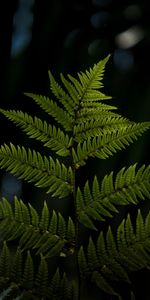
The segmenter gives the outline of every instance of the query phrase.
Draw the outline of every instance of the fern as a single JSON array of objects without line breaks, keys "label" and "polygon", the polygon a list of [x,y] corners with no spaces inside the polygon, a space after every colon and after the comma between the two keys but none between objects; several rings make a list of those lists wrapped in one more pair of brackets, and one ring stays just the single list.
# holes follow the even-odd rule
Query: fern
[{"label": "fern", "polygon": [[16,124],[16,125],[21,127],[23,131],[25,131],[30,138],[36,139],[44,143],[44,146],[49,148],[57,152],[55,153],[61,156],[66,156],[70,155],[69,148],[72,144],[72,138],[69,139],[69,136],[59,129],[56,129],[56,127],[49,124],[48,125],[46,121],[42,122],[42,120],[36,117],[34,119],[30,116],[20,111],[15,112],[14,110],[8,111],[0,110],[5,116]]},{"label": "fern", "polygon": [[77,204],[78,217],[79,221],[87,227],[91,229],[96,229],[93,222],[94,220],[105,221],[107,217],[112,217],[114,213],[118,213],[117,205],[126,205],[133,204],[137,205],[140,199],[143,200],[146,198],[150,199],[150,166],[145,167],[144,165],[135,173],[136,168],[136,164],[126,169],[122,168],[117,174],[115,179],[113,179],[113,171],[109,175],[105,175],[103,179],[100,187],[96,175],[92,184],[92,189],[90,189],[88,181],[86,183],[84,187],[84,191],[82,193],[79,187],[78,187],[76,200]]},{"label": "fern", "polygon": [[[36,187],[45,189],[50,195],[50,199],[44,202],[41,213],[30,204],[14,196],[12,205],[3,197],[0,202],[0,239],[1,243],[0,260],[0,298],[5,299],[51,299],[78,300],[84,298],[84,288],[90,281],[98,287],[103,294],[111,295],[113,299],[123,299],[119,283],[125,284],[130,299],[136,299],[132,282],[132,273],[145,268],[149,268],[150,260],[150,212],[145,218],[138,208],[136,220],[132,221],[130,214],[121,220],[120,225],[114,230],[109,224],[110,219],[114,218],[120,211],[120,206],[136,206],[145,200],[150,198],[150,166],[143,165],[139,167],[135,164],[128,167],[124,167],[119,171],[106,174],[101,182],[95,174],[93,180],[87,180],[82,188],[76,184],[76,178],[81,167],[88,163],[89,158],[107,159],[132,143],[150,127],[150,122],[137,123],[129,120],[116,112],[118,107],[105,103],[112,98],[104,94],[102,81],[106,64],[109,59],[109,55],[84,73],[79,71],[77,79],[70,74],[66,76],[60,74],[60,84],[56,80],[49,70],[50,90],[55,99],[31,93],[25,93],[31,98],[49,115],[59,124],[53,125],[39,118],[20,111],[0,109],[0,112],[22,130],[30,138],[37,140],[57,155],[56,159],[20,145],[16,146],[11,143],[2,145],[0,149],[0,167],[26,181],[34,183]],[[68,198],[73,208],[73,212],[70,216],[66,217],[58,210],[49,209],[49,202],[51,197]],[[101,230],[101,225],[106,222],[106,231]],[[86,233],[84,241],[82,237],[82,227]]]},{"label": "fern", "polygon": [[[18,295],[19,299],[28,299],[29,296],[31,300],[32,299],[72,299],[74,282],[68,280],[65,273],[61,276],[57,270],[50,279],[48,272],[48,264],[41,254],[41,256],[39,265],[36,274],[35,272],[33,260],[31,253],[28,250],[25,258],[24,258],[20,248],[18,246],[12,258],[7,245],[5,241],[2,248],[1,259],[1,266],[3,263],[3,267],[7,266],[7,273],[0,274],[0,283],[4,278],[5,282],[5,290],[0,295],[2,300],[6,298],[9,299],[14,299],[14,296]],[[54,291],[55,293],[55,298],[54,295]]]},{"label": "fern", "polygon": [[117,126],[116,130],[111,131],[111,130],[106,131],[105,130],[103,134],[99,134],[98,137],[93,137],[92,139],[89,137],[86,142],[85,140],[83,143],[78,143],[76,152],[73,147],[73,152],[72,152],[74,163],[77,168],[85,164],[85,160],[87,160],[89,156],[93,157],[97,157],[101,159],[105,159],[117,152],[117,150],[120,150],[126,146],[133,142],[134,138],[136,140],[138,136],[139,136],[150,127],[150,123],[148,122],[144,122],[146,123],[139,123],[126,126],[121,126],[119,129]]},{"label": "fern", "polygon": [[12,241],[17,239],[19,247],[23,250],[32,249],[36,250],[36,254],[41,254],[45,257],[51,257],[56,255],[60,255],[61,251],[65,248],[65,244],[71,244],[75,237],[75,228],[74,223],[70,217],[69,218],[67,223],[59,212],[57,215],[54,210],[50,217],[50,214],[46,202],[44,204],[40,218],[39,216],[34,208],[30,204],[28,208],[21,199],[19,202],[16,196],[14,199],[14,211],[8,201],[4,197],[0,203],[0,220],[1,218],[0,231],[2,232],[1,239],[2,240]]},{"label": "fern", "polygon": [[131,282],[129,276],[130,273],[138,270],[144,267],[149,267],[150,262],[149,257],[150,245],[149,241],[150,235],[148,224],[150,224],[150,212],[144,220],[141,214],[140,210],[138,210],[138,214],[136,220],[136,231],[134,234],[134,229],[130,219],[130,215],[128,215],[126,220],[123,220],[117,230],[116,237],[117,235],[117,241],[115,241],[111,228],[109,227],[107,232],[105,236],[102,232],[99,234],[96,245],[94,243],[90,236],[87,250],[87,254],[83,253],[85,252],[81,246],[78,255],[80,270],[81,274],[84,279],[87,277],[91,276],[93,281],[102,289],[107,292],[115,295],[116,293],[113,289],[108,280],[113,281],[119,281],[119,280],[127,282],[130,286]]},{"label": "fern", "polygon": [[48,187],[47,193],[51,192],[53,196],[65,197],[72,191],[71,182],[71,174],[72,176],[71,168],[67,169],[64,164],[61,164],[58,160],[54,161],[51,157],[47,158],[46,156],[42,157],[42,156],[39,152],[31,151],[31,149],[26,150],[24,147],[17,146],[16,148],[11,142],[10,146],[5,144],[1,147],[0,151],[0,155],[1,159],[0,165],[8,171],[11,171],[15,175],[22,179],[22,178],[30,182],[36,182],[35,185],[39,187],[44,187],[44,188]]}]

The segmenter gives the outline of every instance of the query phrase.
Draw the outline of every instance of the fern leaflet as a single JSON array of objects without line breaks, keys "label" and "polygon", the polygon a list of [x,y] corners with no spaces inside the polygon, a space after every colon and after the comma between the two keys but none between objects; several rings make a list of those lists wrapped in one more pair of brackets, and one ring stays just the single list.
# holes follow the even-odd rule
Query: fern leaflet
[{"label": "fern leaflet", "polygon": [[[30,252],[28,250],[25,260],[24,266],[19,262],[23,260],[23,255],[19,247],[17,249],[13,256],[10,253],[6,242],[4,242],[2,250],[0,257],[2,274],[0,274],[0,280],[2,283],[2,279],[5,283],[5,289],[0,287],[0,295],[1,299],[5,299],[6,296],[9,299],[34,299],[40,299],[49,299],[72,300],[73,298],[74,285],[74,281],[68,279],[65,273],[60,275],[58,269],[53,275],[51,279],[48,272],[48,265],[45,259],[41,256],[40,262],[36,268],[36,270],[33,263],[33,259]],[[5,259],[7,261],[7,265],[8,271],[6,275],[5,263]],[[19,273],[17,272],[18,268],[18,264],[20,266]],[[7,252],[7,258],[5,257]],[[16,296],[18,298],[13,298]],[[13,268],[16,267],[16,270]]]},{"label": "fern leaflet", "polygon": [[86,139],[91,138],[89,137],[103,136],[104,133],[108,133],[117,132],[115,131],[119,129],[117,128],[123,128],[123,127],[127,128],[131,123],[130,121],[125,118],[120,117],[104,116],[102,118],[102,115],[100,119],[100,117],[96,119],[92,118],[89,120],[78,125],[74,126],[74,133],[75,139],[77,142],[81,142]]},{"label": "fern leaflet", "polygon": [[143,132],[147,130],[150,126],[150,122],[145,122],[141,123],[133,124],[123,127],[117,129],[112,132],[104,132],[102,136],[95,137],[91,139],[92,138],[89,138],[82,143],[77,144],[77,149],[76,151],[73,149],[72,153],[75,166],[76,166],[77,169],[79,166],[85,165],[85,160],[87,160],[89,156],[90,157],[97,157],[101,159],[105,159],[117,152],[117,150],[121,150],[121,149],[126,147],[127,146],[135,140],[137,140],[137,137],[142,135]]},{"label": "fern leaflet", "polygon": [[[76,200],[77,202],[78,217],[80,222],[90,229],[96,229],[94,223],[97,219],[97,221],[105,221],[108,217],[112,218],[113,214],[118,212],[116,206],[121,205],[138,204],[140,198],[142,201],[146,198],[150,199],[150,166],[145,167],[145,165],[141,166],[136,172],[136,164],[127,168],[122,168],[117,174],[115,178],[112,172],[104,177],[100,188],[96,175],[93,181],[92,188],[91,190],[87,181],[84,187],[84,191],[82,193],[79,187],[78,187]],[[138,223],[140,223],[140,219]]]},{"label": "fern leaflet", "polygon": [[0,164],[1,168],[5,168],[13,174],[29,182],[35,182],[36,187],[48,188],[47,193],[51,193],[53,196],[57,196],[61,198],[67,196],[71,193],[72,189],[71,183],[69,181],[71,170],[69,167],[68,171],[64,164],[61,164],[58,160],[54,161],[51,157],[47,158],[46,156],[42,157],[40,153],[35,151],[32,152],[29,148],[27,151],[24,147],[17,146],[16,148],[13,144],[8,145],[4,144],[0,149]]},{"label": "fern leaflet", "polygon": [[42,120],[36,117],[32,118],[33,117],[27,114],[28,113],[24,113],[21,111],[13,111],[15,110],[6,111],[1,109],[0,112],[2,112],[6,117],[12,121],[18,126],[31,138],[33,138],[40,141],[44,143],[44,147],[45,146],[51,149],[57,153],[57,154],[62,156],[66,156],[70,155],[69,148],[71,146],[72,142],[72,138],[70,138],[67,134],[65,135],[63,131],[58,128],[57,130],[55,126],[52,126],[45,121],[43,123]]},{"label": "fern leaflet", "polygon": [[[146,224],[150,222],[150,212],[147,216],[145,222],[142,216],[140,211],[138,211],[138,215],[136,221],[136,232],[134,233],[133,225],[130,220],[130,216],[128,215],[127,219],[120,224],[117,230],[117,242],[115,242],[110,226],[105,237],[103,233],[101,232],[97,240],[97,245],[95,246],[90,236],[88,247],[87,254],[86,256],[82,247],[81,247],[79,251],[78,255],[80,270],[82,276],[87,277],[91,276],[93,281],[104,291],[109,294],[113,295],[117,294],[114,290],[112,286],[112,281],[116,280],[120,280],[125,281],[130,285],[131,284],[129,276],[131,272],[139,270],[145,267],[149,267],[150,255],[149,256],[150,248],[150,234]],[[128,235],[130,231],[130,239]]]},{"label": "fern leaflet", "polygon": [[[28,208],[21,200],[19,201],[15,196],[14,201],[15,206],[13,211],[11,206],[8,201],[4,197],[0,203],[0,228],[1,240],[12,241],[19,238],[19,244],[20,248],[24,251],[30,249],[35,249],[37,255],[42,253],[44,257],[51,257],[56,255],[60,255],[61,251],[66,255],[71,255],[65,249],[65,243],[71,244],[74,239],[75,235],[75,227],[73,222],[71,218],[69,218],[67,223],[61,214],[56,214],[55,212],[50,216],[48,208],[45,201],[42,211],[41,216],[37,221],[37,214],[35,210],[30,204]],[[7,211],[9,206],[9,212]],[[54,226],[54,221],[56,225]]]},{"label": "fern leaflet", "polygon": [[66,131],[70,131],[72,130],[72,126],[73,118],[63,109],[58,106],[55,102],[51,100],[47,97],[40,95],[38,95],[30,93],[25,93],[25,95],[31,97],[43,110],[55,119],[58,123],[62,125],[62,126]]}]

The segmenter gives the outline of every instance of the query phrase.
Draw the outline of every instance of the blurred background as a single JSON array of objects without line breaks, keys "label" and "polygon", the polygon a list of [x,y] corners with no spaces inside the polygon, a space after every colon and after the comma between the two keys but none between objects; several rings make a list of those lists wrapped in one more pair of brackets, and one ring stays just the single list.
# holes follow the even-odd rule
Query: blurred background
[{"label": "blurred background", "polygon": [[[58,81],[60,71],[65,74],[70,73],[75,76],[78,71],[83,71],[110,53],[111,57],[107,64],[104,81],[106,94],[112,95],[113,99],[108,104],[118,105],[120,113],[134,121],[145,121],[150,120],[150,59],[149,55],[150,51],[150,30],[149,11],[146,0],[115,1],[111,0],[45,0],[41,1],[37,0],[13,0],[11,3],[6,0],[1,13],[1,78],[0,82],[1,98],[1,107],[5,109],[19,109],[40,117],[48,118],[31,99],[24,96],[23,92],[31,92],[50,96],[48,74],[48,70],[50,69]],[[139,140],[125,150],[105,161],[101,161],[91,162],[91,174],[97,172],[101,176],[115,167],[117,169],[123,166],[137,162],[144,163],[149,163],[149,141],[150,133],[146,132]],[[30,140],[16,127],[2,116],[0,116],[0,124],[1,128],[0,143],[9,141],[39,148],[41,145],[37,142]],[[6,174],[2,175],[2,187],[11,182],[10,186],[14,186],[14,179]],[[18,193],[21,193],[22,187],[21,182],[17,184]]]},{"label": "blurred background", "polygon": [[[50,96],[48,74],[49,68],[58,81],[60,72],[65,74],[69,73],[75,76],[76,72],[83,71],[110,53],[111,57],[107,65],[104,81],[106,94],[112,95],[113,99],[107,104],[118,105],[120,113],[134,121],[150,121],[150,22],[148,4],[146,0],[115,1],[111,0],[27,0],[14,0],[10,2],[6,0],[1,13],[1,58],[0,87],[1,95],[0,106],[5,109],[19,109],[42,118],[48,118],[31,99],[24,96],[23,92],[31,92]],[[106,161],[90,160],[90,173],[91,179],[96,172],[100,179],[114,168],[117,172],[121,167],[139,162],[139,165],[150,162],[149,155],[149,144],[150,132],[146,132],[136,143]],[[36,189],[31,185],[22,182],[2,170],[0,190],[1,195],[6,196],[11,200],[14,194],[21,195],[25,200],[37,204],[37,199],[43,199],[43,192]],[[11,141],[16,144],[21,144],[38,150],[42,149],[39,143],[29,139],[16,127],[1,115],[0,120],[0,144]],[[88,168],[84,167],[80,176],[81,183],[84,175],[84,185]],[[147,201],[142,211],[146,212],[150,208]],[[57,207],[57,199],[51,203],[53,207]],[[38,206],[42,205],[39,200]]]}]

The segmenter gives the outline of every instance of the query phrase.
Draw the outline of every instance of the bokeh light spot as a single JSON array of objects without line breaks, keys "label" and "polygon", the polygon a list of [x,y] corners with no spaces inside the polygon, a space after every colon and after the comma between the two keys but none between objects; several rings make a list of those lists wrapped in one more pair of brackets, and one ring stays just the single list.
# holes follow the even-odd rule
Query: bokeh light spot
[{"label": "bokeh light spot", "polygon": [[125,72],[131,70],[133,68],[134,62],[134,58],[132,52],[130,50],[116,49],[114,53],[113,59],[114,63],[118,70]]},{"label": "bokeh light spot", "polygon": [[13,22],[13,26],[14,28],[12,37],[11,56],[14,57],[15,57],[24,51],[28,46],[31,41],[32,35],[33,14],[33,13],[31,10],[32,7],[34,3],[34,0],[30,0],[24,1],[26,0],[20,0],[19,3],[18,8],[14,16]]},{"label": "bokeh light spot", "polygon": [[97,13],[96,13],[93,15],[92,15],[90,20],[92,25],[95,29],[98,29],[103,28],[107,26],[110,20],[110,13],[106,11],[102,11]]},{"label": "bokeh light spot", "polygon": [[123,49],[126,49],[134,46],[143,39],[144,35],[144,31],[138,26],[134,26],[125,31],[116,35],[115,40],[117,46]]},{"label": "bokeh light spot", "polygon": [[16,195],[16,196],[20,197],[22,190],[22,184],[21,180],[18,179],[12,175],[8,173],[7,173],[3,175],[1,183],[1,195],[2,197],[6,197],[9,201],[12,201],[14,196]]}]

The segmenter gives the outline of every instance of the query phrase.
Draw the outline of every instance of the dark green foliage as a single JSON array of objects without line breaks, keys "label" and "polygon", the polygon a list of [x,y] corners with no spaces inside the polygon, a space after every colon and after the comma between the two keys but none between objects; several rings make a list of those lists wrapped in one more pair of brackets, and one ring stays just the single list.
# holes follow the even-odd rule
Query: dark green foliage
[{"label": "dark green foliage", "polygon": [[[101,291],[121,300],[121,290],[119,290],[119,283],[124,282],[128,290],[131,299],[135,299],[133,291],[131,276],[133,272],[149,267],[150,263],[150,213],[144,218],[139,209],[135,222],[131,220],[130,215],[123,219],[115,232],[109,225],[106,233],[99,229],[102,222],[108,221],[119,214],[120,206],[138,205],[142,201],[150,198],[150,166],[142,166],[132,165],[128,168],[124,167],[116,174],[112,172],[104,177],[100,183],[96,175],[91,183],[88,179],[82,188],[76,184],[76,173],[80,171],[80,167],[86,164],[89,157],[102,159],[106,159],[123,149],[144,133],[150,126],[150,122],[136,123],[123,117],[116,112],[117,107],[101,102],[112,98],[102,93],[102,82],[105,66],[108,60],[109,56],[84,73],[78,73],[78,79],[70,75],[66,77],[60,74],[61,84],[57,83],[49,70],[49,74],[51,91],[57,101],[44,96],[29,93],[25,94],[32,98],[43,110],[57,121],[59,126],[49,124],[37,117],[33,117],[21,111],[8,110],[0,109],[0,112],[22,129],[29,137],[42,142],[44,146],[55,152],[58,157],[54,160],[52,156],[48,156],[22,146],[16,146],[11,143],[2,145],[0,149],[0,167],[5,169],[19,178],[34,183],[36,187],[44,188],[52,197],[63,198],[68,197],[74,206],[74,213],[72,217],[64,218],[61,212],[51,211],[45,201],[42,209],[39,213],[31,204],[26,204],[15,196],[13,206],[3,197],[0,202],[0,237],[1,245],[0,268],[0,299],[50,299],[55,300],[68,299],[79,300],[81,295],[82,283],[92,281]],[[80,222],[89,237],[87,242],[80,238]],[[97,239],[95,236],[97,230]]]},{"label": "dark green foliage", "polygon": [[105,237],[102,231],[99,235],[95,246],[92,239],[90,236],[87,251],[84,251],[82,247],[80,249],[78,254],[79,264],[81,272],[82,277],[85,278],[91,276],[92,278],[99,287],[105,291],[106,288],[108,293],[112,294],[113,289],[108,280],[113,281],[113,280],[117,281],[122,280],[130,284],[131,284],[128,273],[139,270],[144,267],[149,267],[150,263],[150,259],[149,255],[150,249],[150,233],[149,229],[150,221],[150,212],[144,220],[139,209],[136,221],[136,230],[134,233],[134,229],[130,219],[130,215],[127,216],[127,219],[122,221],[118,228],[116,234],[117,238],[115,242],[115,240],[110,227],[109,227]]},{"label": "dark green foliage", "polygon": [[48,207],[45,201],[40,218],[35,209],[30,205],[27,207],[21,200],[19,201],[15,196],[14,203],[14,211],[8,201],[4,197],[0,203],[0,217],[1,221],[0,225],[1,239],[2,240],[12,241],[17,239],[19,246],[21,250],[34,249],[36,254],[43,254],[44,257],[51,257],[56,255],[60,255],[60,253],[66,243],[70,243],[74,240],[75,236],[75,229],[74,224],[71,218],[68,219],[68,222],[64,220],[63,216],[59,213],[60,214],[56,214],[54,210],[53,213],[50,217]]},{"label": "dark green foliage", "polygon": [[79,187],[78,187],[76,200],[78,209],[78,215],[79,221],[87,227],[91,229],[96,229],[92,220],[96,220],[105,221],[106,217],[112,217],[112,214],[118,213],[116,206],[121,205],[138,204],[139,199],[144,200],[146,196],[146,198],[150,198],[150,166],[145,167],[144,165],[135,172],[136,164],[126,169],[125,167],[120,170],[114,180],[113,172],[105,176],[101,183],[101,187],[100,188],[96,175],[92,184],[92,189],[90,189],[88,182],[86,182],[83,193],[81,191]]},{"label": "dark green foliage", "polygon": [[[0,259],[1,259],[1,263],[0,267],[3,272],[0,276],[0,287],[3,291],[3,287],[2,283],[5,282],[5,290],[0,295],[1,299],[9,299],[28,299],[27,297],[31,297],[30,294],[34,298],[28,298],[31,299],[66,299],[71,300],[72,298],[74,287],[74,282],[68,280],[65,273],[60,276],[58,269],[50,279],[48,272],[48,265],[46,261],[42,255],[38,266],[38,268],[36,264],[36,272],[34,267],[33,258],[28,250],[25,258],[19,246],[16,251],[12,257],[7,246],[6,242],[3,243]],[[17,298],[17,294],[19,298]]]}]

